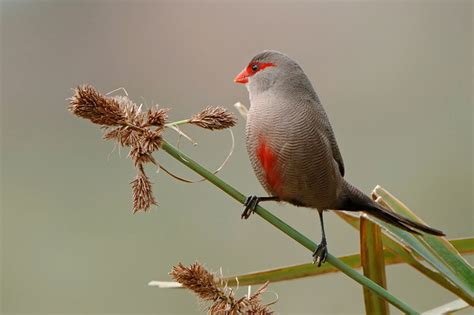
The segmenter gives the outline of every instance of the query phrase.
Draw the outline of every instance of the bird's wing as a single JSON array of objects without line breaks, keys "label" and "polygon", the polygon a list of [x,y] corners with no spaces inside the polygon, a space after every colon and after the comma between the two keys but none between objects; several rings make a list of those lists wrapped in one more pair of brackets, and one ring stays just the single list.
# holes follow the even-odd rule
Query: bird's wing
[{"label": "bird's wing", "polygon": [[345,170],[342,156],[338,147],[335,135],[330,124],[329,119],[321,104],[320,104],[318,99],[316,103],[317,115],[317,122],[316,124],[320,126],[320,129],[324,134],[331,149],[334,160],[337,162],[340,173],[343,178]]},{"label": "bird's wing", "polygon": [[338,147],[335,135],[330,124],[329,118],[323,107],[317,94],[314,90],[310,84],[308,88],[306,85],[306,91],[310,95],[308,99],[309,103],[316,109],[316,123],[321,129],[324,133],[331,147],[332,154],[334,159],[337,163],[341,176],[343,177],[345,173],[345,170],[343,161],[342,156]]},{"label": "bird's wing", "polygon": [[339,150],[336,139],[331,127],[329,125],[329,129],[327,131],[328,139],[331,146],[332,154],[333,152],[333,157],[336,161],[339,167],[339,171],[340,171],[342,177],[344,176],[345,172],[345,170],[342,156]]}]

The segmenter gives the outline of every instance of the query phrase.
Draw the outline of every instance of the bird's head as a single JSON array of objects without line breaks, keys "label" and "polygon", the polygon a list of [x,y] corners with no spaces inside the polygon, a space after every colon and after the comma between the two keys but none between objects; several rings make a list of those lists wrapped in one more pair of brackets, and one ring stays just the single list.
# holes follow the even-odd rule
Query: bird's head
[{"label": "bird's head", "polygon": [[282,83],[296,73],[302,73],[302,71],[298,64],[290,58],[282,53],[276,51],[266,50],[254,56],[245,68],[235,77],[234,82],[239,83],[246,84],[249,91],[252,94],[265,91],[278,83]]}]

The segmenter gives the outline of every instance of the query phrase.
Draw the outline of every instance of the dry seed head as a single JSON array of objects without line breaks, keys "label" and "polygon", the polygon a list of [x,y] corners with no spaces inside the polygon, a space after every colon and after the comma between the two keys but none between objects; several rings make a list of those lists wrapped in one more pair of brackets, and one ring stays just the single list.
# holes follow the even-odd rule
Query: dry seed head
[{"label": "dry seed head", "polygon": [[144,129],[136,139],[134,138],[133,142],[130,143],[131,149],[129,154],[132,159],[136,165],[141,164],[151,163],[156,164],[156,162],[152,155],[153,152],[159,149],[161,145],[162,139],[160,132],[147,129]]},{"label": "dry seed head", "polygon": [[123,110],[126,121],[129,125],[134,125],[132,126],[140,127],[143,125],[145,117],[144,113],[141,110],[141,105],[140,107],[132,101],[130,99],[128,96],[114,96],[113,99],[118,102]]},{"label": "dry seed head", "polygon": [[[81,85],[74,89],[74,94],[69,100],[68,110],[78,116],[89,120],[94,123],[102,126],[106,131],[102,138],[117,141],[120,145],[130,147],[129,155],[138,169],[137,177],[131,182],[132,186],[134,203],[134,212],[141,210],[145,211],[156,202],[152,194],[151,184],[143,169],[143,165],[147,163],[157,164],[152,154],[159,149],[163,140],[161,135],[166,124],[168,109],[159,109],[155,106],[144,113],[128,96],[117,96],[111,97],[100,94],[95,88],[89,85]],[[228,128],[235,125],[236,121],[233,114],[220,107],[208,107],[191,118],[188,122],[211,130]]]},{"label": "dry seed head", "polygon": [[146,152],[153,152],[159,149],[162,141],[161,132],[154,130],[150,130],[146,129],[143,133],[141,139],[141,145]]},{"label": "dry seed head", "polygon": [[152,157],[152,152],[147,151],[143,148],[141,144],[137,144],[136,147],[134,144],[131,148],[129,155],[132,159],[134,162],[135,166],[148,163],[156,164],[156,162],[153,156]]},{"label": "dry seed head", "polygon": [[192,117],[189,121],[189,123],[194,124],[200,127],[212,130],[217,130],[229,128],[235,126],[236,122],[236,118],[232,113],[221,107],[211,107],[209,106],[197,114]]},{"label": "dry seed head", "polygon": [[74,95],[69,99],[70,101],[69,110],[76,115],[83,118],[91,120],[94,123],[106,126],[116,126],[122,124],[126,121],[125,113],[120,104],[116,99],[102,96],[96,89],[89,85],[84,85],[77,87],[74,91]]},{"label": "dry seed head", "polygon": [[260,288],[250,297],[243,297],[238,300],[235,299],[233,291],[228,289],[225,291],[220,287],[225,285],[223,280],[208,271],[200,264],[196,262],[189,267],[186,267],[180,263],[171,270],[170,274],[173,279],[180,283],[186,288],[192,290],[202,301],[211,301],[212,303],[209,307],[209,314],[260,314],[265,315],[273,313],[267,305],[261,305],[261,296],[267,288],[268,282]]},{"label": "dry seed head", "polygon": [[164,126],[166,122],[168,115],[167,117],[167,112],[170,110],[167,108],[158,109],[157,106],[153,106],[155,107],[150,108],[147,113],[147,124],[153,126],[158,127],[156,128],[160,130],[165,127]]},{"label": "dry seed head", "polygon": [[218,288],[216,284],[218,280],[213,274],[208,271],[199,263],[195,262],[189,268],[180,263],[176,266],[173,266],[172,270],[170,273],[171,277],[181,284],[185,287],[193,291],[197,296],[203,300],[209,301],[213,301],[223,296],[222,289]]},{"label": "dry seed head", "polygon": [[106,140],[114,140],[118,142],[121,146],[133,146],[139,143],[140,132],[136,130],[132,129],[127,126],[128,127],[119,127],[105,133],[103,137]]},{"label": "dry seed head", "polygon": [[273,313],[269,308],[267,305],[262,304],[262,294],[267,290],[269,283],[269,281],[268,281],[260,287],[254,294],[249,297],[251,298],[246,299],[242,302],[240,303],[248,303],[247,307],[248,307],[247,313],[251,314],[271,314]]},{"label": "dry seed head", "polygon": [[157,205],[156,201],[153,196],[152,189],[152,184],[149,179],[144,172],[142,165],[138,165],[138,172],[136,178],[131,182],[133,194],[133,213],[142,210],[145,212],[153,205]]},{"label": "dry seed head", "polygon": [[[150,130],[144,126],[145,118],[148,118],[135,103],[126,96],[107,97],[99,93],[96,89],[89,85],[83,85],[76,88],[73,96],[70,100],[69,110],[74,114],[80,117],[88,119],[106,129],[115,127],[104,134],[104,139],[117,141],[121,146],[130,146],[130,152],[129,154],[138,170],[136,178],[131,183],[133,194],[133,211],[146,210],[152,205],[156,203],[152,193],[152,185],[143,168],[143,164],[148,163],[156,163],[152,155],[153,152],[159,149],[162,140],[161,135],[162,129]],[[153,111],[155,120],[158,124],[160,118],[166,114],[161,111]]]}]

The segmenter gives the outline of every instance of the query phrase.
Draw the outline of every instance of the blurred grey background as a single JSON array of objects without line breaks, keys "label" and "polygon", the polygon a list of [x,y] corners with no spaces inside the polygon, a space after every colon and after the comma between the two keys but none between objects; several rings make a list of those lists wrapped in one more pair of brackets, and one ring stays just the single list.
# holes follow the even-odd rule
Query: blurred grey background
[{"label": "blurred grey background", "polygon": [[[133,100],[148,105],[156,103],[172,108],[171,119],[184,119],[208,105],[222,105],[233,111],[235,101],[249,102],[246,89],[232,80],[256,53],[264,49],[280,50],[298,60],[314,84],[331,119],[346,164],[347,178],[368,193],[377,183],[390,190],[430,224],[445,231],[450,238],[473,235],[473,194],[472,1],[301,1],[297,2],[93,1],[1,1],[1,169],[2,249],[1,310],[6,314],[194,314],[204,310],[189,292],[146,287],[149,280],[167,280],[170,267],[179,262],[189,264],[197,260],[228,275],[311,261],[309,252],[256,216],[245,222],[240,220],[241,206],[208,183],[184,184],[149,168],[159,206],[146,213],[132,215],[130,183],[135,172],[125,150],[113,152],[113,144],[102,141],[99,128],[72,116],[66,109],[72,86],[88,82],[104,93],[124,86]],[[274,309],[282,314],[343,314],[364,312],[361,287],[342,274],[272,284],[270,290],[280,295]],[[448,292],[406,266],[392,266],[388,268],[389,291],[422,311],[454,299]],[[219,166],[230,146],[229,132],[210,132],[188,127],[184,128],[199,144],[198,148],[184,142],[181,149],[211,169]],[[241,118],[235,130],[236,144],[235,154],[219,176],[248,194],[263,193],[250,168],[243,141],[244,122]],[[358,252],[358,233],[330,212],[326,222],[330,251],[336,255]],[[320,234],[316,212],[284,205],[267,204],[269,209],[312,239],[319,240]],[[198,178],[161,151],[155,157],[175,173],[192,178]]]}]

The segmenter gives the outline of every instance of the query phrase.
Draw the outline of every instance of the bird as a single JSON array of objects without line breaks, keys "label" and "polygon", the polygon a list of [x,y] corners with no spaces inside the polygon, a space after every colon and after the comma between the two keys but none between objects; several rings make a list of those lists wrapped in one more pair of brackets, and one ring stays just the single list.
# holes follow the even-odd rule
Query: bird
[{"label": "bird", "polygon": [[286,202],[296,206],[317,209],[319,216],[321,231],[321,240],[313,254],[313,262],[319,266],[326,261],[328,253],[326,236],[324,227],[323,212],[327,210],[340,211],[362,211],[399,228],[415,234],[422,232],[438,236],[445,236],[443,232],[404,217],[378,204],[353,185],[344,179],[345,171],[344,162],[328,117],[314,88],[306,74],[297,62],[281,52],[270,50],[266,50],[254,56],[243,70],[235,77],[234,82],[246,85],[250,102],[245,129],[246,147],[252,167],[256,176],[268,195],[264,196],[251,195],[246,198],[241,219],[247,219],[253,213],[260,202],[267,201]]}]

